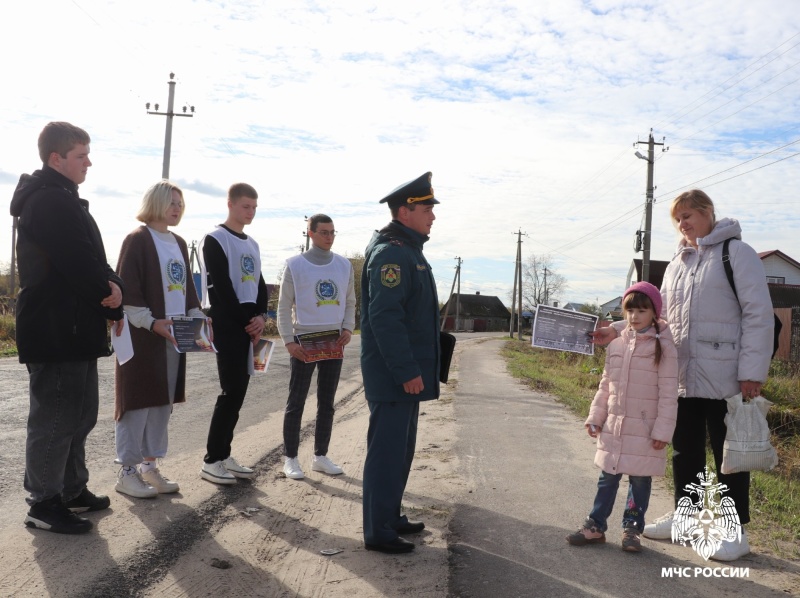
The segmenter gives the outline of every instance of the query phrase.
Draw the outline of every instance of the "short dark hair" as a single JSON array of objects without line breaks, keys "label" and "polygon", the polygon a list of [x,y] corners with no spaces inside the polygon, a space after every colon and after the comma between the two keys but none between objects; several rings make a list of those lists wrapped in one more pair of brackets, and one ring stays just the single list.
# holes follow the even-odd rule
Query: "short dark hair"
[{"label": "short dark hair", "polygon": [[258,199],[258,194],[253,186],[249,185],[250,184],[239,182],[241,183],[236,183],[230,186],[228,193],[228,200],[234,202],[243,197],[247,197],[253,199]]},{"label": "short dark hair", "polygon": [[404,204],[397,206],[393,206],[395,207],[390,206],[390,211],[392,218],[396,220],[399,212],[399,209],[405,207],[410,211],[414,211],[417,205],[415,202],[410,204]]},{"label": "short dark hair", "polygon": [[50,122],[44,127],[39,136],[38,141],[38,148],[40,157],[43,163],[47,164],[50,155],[54,152],[58,153],[62,157],[66,157],[67,153],[72,150],[75,146],[81,144],[88,145],[90,142],[90,137],[86,131],[67,122]]},{"label": "short dark hair", "polygon": [[308,229],[313,232],[316,232],[317,225],[321,223],[331,223],[333,222],[331,218],[325,214],[319,213],[312,216],[308,218]]}]

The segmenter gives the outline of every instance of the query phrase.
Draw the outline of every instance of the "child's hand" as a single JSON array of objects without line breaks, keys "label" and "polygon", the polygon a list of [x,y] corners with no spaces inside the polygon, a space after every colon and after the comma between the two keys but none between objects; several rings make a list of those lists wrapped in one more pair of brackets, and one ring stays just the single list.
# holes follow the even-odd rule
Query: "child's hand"
[{"label": "child's hand", "polygon": [[601,429],[601,428],[593,424],[586,424],[587,431],[589,435],[593,438],[596,438]]},{"label": "child's hand", "polygon": [[663,441],[655,440],[655,438],[652,442],[653,449],[660,450],[666,447],[668,443]]}]

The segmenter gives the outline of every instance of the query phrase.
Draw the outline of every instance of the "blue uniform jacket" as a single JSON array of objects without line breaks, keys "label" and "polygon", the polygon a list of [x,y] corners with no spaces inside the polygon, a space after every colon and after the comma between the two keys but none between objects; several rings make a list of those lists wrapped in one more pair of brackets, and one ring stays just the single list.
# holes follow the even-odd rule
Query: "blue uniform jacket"
[{"label": "blue uniform jacket", "polygon": [[[435,282],[429,265],[421,250],[428,238],[394,220],[380,231],[376,231],[366,250],[361,282],[361,364],[366,397],[368,401],[386,402],[431,400],[439,397],[439,308]],[[422,375],[424,390],[418,395],[407,394],[403,388],[403,383]]]}]

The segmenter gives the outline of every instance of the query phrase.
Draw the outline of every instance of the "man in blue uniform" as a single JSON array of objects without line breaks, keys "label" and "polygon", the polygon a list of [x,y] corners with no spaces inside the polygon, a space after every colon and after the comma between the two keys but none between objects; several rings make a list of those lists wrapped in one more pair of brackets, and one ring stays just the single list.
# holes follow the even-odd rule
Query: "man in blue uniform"
[{"label": "man in blue uniform", "polygon": [[416,545],[400,536],[421,532],[425,523],[409,521],[401,512],[401,503],[414,455],[420,401],[439,398],[439,307],[434,277],[422,251],[434,220],[433,206],[437,204],[431,184],[432,174],[428,172],[416,179],[400,186],[380,201],[389,205],[392,222],[375,233],[366,250],[362,275],[361,354],[362,373],[370,414],[363,484],[363,529],[366,549],[389,553],[411,552]]}]

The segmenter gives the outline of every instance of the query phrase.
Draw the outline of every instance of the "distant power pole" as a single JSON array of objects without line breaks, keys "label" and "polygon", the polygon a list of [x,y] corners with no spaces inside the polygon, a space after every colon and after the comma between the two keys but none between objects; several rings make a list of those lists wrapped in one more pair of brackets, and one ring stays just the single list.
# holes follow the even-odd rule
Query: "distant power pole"
[{"label": "distant power pole", "polygon": [[304,250],[302,245],[300,246],[301,252],[308,251],[309,247],[310,240],[310,236],[308,234],[308,218],[309,217],[305,216],[304,217],[306,223],[306,227],[303,232],[303,236],[305,237],[305,248]]},{"label": "distant power pole", "polygon": [[450,305],[450,301],[453,296],[453,292],[458,282],[458,293],[456,296],[456,314],[453,331],[458,331],[458,322],[460,315],[460,268],[463,261],[460,257],[456,257],[457,262],[456,271],[451,288],[450,294],[446,303],[445,312],[441,322],[440,330],[443,331],[445,330],[447,318],[449,313]]},{"label": "distant power pole", "polygon": [[[171,152],[172,124],[174,116],[189,117],[194,117],[195,106],[182,106],[182,113],[175,113],[173,109],[174,107],[174,98],[176,81],[174,81],[174,72],[169,74],[170,80],[168,83],[169,88],[167,112],[159,112],[159,103],[154,104],[155,111],[150,111],[150,102],[146,103],[146,108],[149,114],[167,116],[166,125],[164,152],[162,171],[162,179],[169,179],[170,156]],[[190,113],[186,114],[188,108]]]},{"label": "distant power pole", "polygon": [[[645,215],[645,231],[639,231],[639,235],[642,240],[641,244],[643,249],[642,270],[642,281],[649,282],[650,268],[651,231],[652,215],[652,206],[654,202],[654,150],[656,145],[664,145],[665,138],[662,138],[662,142],[658,143],[654,141],[653,133],[651,128],[649,135],[648,146],[648,153],[647,157],[643,156],[639,151],[635,152],[636,157],[648,161],[647,180]],[[634,147],[645,142],[638,141],[634,143]],[[667,151],[668,147],[661,150]]]},{"label": "distant power pole", "polygon": [[512,233],[518,236],[517,245],[517,252],[515,266],[514,280],[512,294],[512,303],[510,329],[509,334],[510,338],[514,338],[515,311],[517,306],[517,300],[519,296],[519,301],[517,317],[518,323],[518,338],[521,339],[522,287],[522,281],[521,238],[523,235],[527,236],[527,233],[522,233],[520,228],[517,233]]}]

